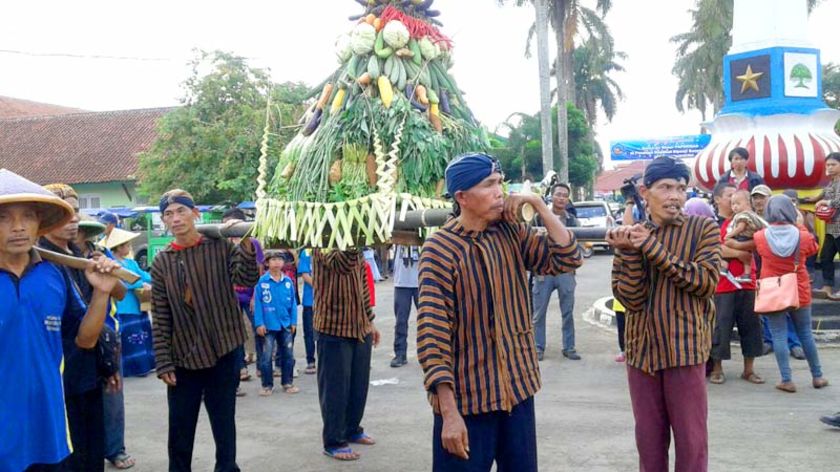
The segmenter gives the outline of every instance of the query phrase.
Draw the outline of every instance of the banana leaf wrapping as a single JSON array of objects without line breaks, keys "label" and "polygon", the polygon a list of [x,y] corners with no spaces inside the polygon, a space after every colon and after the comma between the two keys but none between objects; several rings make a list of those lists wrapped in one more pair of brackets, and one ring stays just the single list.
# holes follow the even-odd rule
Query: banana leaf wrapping
[{"label": "banana leaf wrapping", "polygon": [[[336,52],[340,65],[312,94],[312,104],[299,121],[301,130],[282,150],[275,170],[267,169],[267,156],[271,153],[268,121],[263,142],[257,193],[255,235],[268,244],[298,247],[302,246],[341,249],[387,243],[391,240],[395,219],[404,218],[406,211],[449,208],[451,204],[442,197],[445,166],[451,159],[466,152],[483,151],[489,147],[487,134],[476,122],[449,70],[452,66],[452,43],[439,29],[438,12],[431,9],[433,0],[357,0],[366,10],[353,19],[350,31],[337,39]],[[418,236],[426,236],[433,228],[419,228]]]}]

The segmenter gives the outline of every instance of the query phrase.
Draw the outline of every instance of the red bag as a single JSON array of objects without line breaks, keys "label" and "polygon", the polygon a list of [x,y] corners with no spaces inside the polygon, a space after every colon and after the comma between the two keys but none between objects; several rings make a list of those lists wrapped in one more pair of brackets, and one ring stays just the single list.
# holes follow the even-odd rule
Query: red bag
[{"label": "red bag", "polygon": [[826,222],[831,222],[834,217],[837,209],[826,205],[816,208],[815,215],[818,218]]}]

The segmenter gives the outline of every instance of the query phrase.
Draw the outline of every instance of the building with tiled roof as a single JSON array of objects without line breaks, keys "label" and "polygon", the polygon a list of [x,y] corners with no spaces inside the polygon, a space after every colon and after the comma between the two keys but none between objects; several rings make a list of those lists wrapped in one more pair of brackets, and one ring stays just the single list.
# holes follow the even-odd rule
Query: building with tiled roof
[{"label": "building with tiled roof", "polygon": [[84,112],[84,110],[56,105],[9,97],[4,96],[0,96],[0,119],[17,118],[40,116],[59,115]]},{"label": "building with tiled roof", "polygon": [[71,184],[80,195],[80,207],[88,210],[118,206],[134,206],[138,204],[136,190],[138,155],[153,143],[157,135],[156,129],[158,120],[173,108],[157,108],[117,111],[72,113],[47,116],[0,118],[0,168],[6,168],[41,185],[57,182]]}]

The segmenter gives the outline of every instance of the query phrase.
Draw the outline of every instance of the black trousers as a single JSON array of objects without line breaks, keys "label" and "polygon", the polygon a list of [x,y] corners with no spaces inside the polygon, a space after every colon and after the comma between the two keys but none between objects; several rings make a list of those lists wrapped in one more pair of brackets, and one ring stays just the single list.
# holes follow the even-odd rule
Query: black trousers
[{"label": "black trousers", "polygon": [[168,439],[169,471],[174,472],[190,472],[195,434],[202,398],[211,426],[216,448],[216,457],[215,472],[236,472],[240,470],[236,463],[235,394],[239,378],[238,357],[243,353],[238,348],[218,360],[215,366],[205,369],[193,370],[176,368],[176,387],[167,387],[167,394],[169,410],[169,435]]},{"label": "black trousers", "polygon": [[625,352],[625,325],[626,323],[625,312],[616,312],[617,331],[618,337],[618,341],[621,352]]},{"label": "black trousers", "polygon": [[394,309],[396,318],[394,344],[394,353],[396,357],[406,357],[407,351],[408,324],[410,316],[412,304],[417,308],[419,288],[394,287]]},{"label": "black trousers", "polygon": [[52,464],[34,464],[29,466],[24,472],[69,472],[69,458],[58,463]]},{"label": "black trousers", "polygon": [[834,258],[837,253],[840,252],[840,239],[836,238],[832,235],[827,233],[825,236],[819,257],[822,273],[823,285],[829,286],[833,288],[835,279],[835,271]]},{"label": "black trousers", "polygon": [[66,469],[75,472],[89,472],[104,471],[104,448],[105,444],[103,396],[101,386],[88,392],[76,395],[65,395],[66,410],[73,452],[67,461]]},{"label": "black trousers", "polygon": [[368,335],[363,342],[357,339],[333,336],[318,332],[317,341],[317,373],[318,389],[323,425],[322,439],[325,448],[345,447],[352,438],[364,433],[361,424],[365,409],[369,385],[372,343],[372,336]]},{"label": "black trousers", "polygon": [[754,312],[755,291],[750,290],[741,290],[733,292],[715,295],[716,317],[712,340],[711,358],[717,360],[729,360],[731,356],[731,338],[733,327],[737,325],[741,348],[743,356],[747,358],[755,358],[763,355],[763,333],[760,319]]}]

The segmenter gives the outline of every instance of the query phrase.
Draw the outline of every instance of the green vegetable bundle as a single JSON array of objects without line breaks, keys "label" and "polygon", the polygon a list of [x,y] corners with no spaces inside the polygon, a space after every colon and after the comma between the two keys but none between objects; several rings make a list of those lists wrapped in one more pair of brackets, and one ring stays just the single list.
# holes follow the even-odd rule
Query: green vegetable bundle
[{"label": "green vegetable bundle", "polygon": [[312,92],[312,105],[300,120],[301,130],[282,152],[276,169],[258,196],[256,235],[271,244],[344,248],[388,242],[395,217],[410,209],[443,208],[449,204],[441,199],[445,166],[450,159],[462,153],[487,149],[487,135],[477,124],[449,70],[452,65],[452,42],[437,29],[439,12],[430,9],[433,1],[356,0],[367,8],[364,13],[352,18],[355,22],[350,32],[339,37],[335,45],[340,67]]}]

